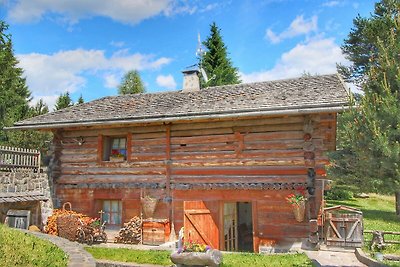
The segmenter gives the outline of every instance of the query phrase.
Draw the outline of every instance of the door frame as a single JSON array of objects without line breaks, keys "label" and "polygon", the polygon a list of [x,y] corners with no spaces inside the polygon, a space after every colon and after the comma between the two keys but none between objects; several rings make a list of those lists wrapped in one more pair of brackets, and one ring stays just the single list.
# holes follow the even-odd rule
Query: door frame
[{"label": "door frame", "polygon": [[224,228],[224,204],[227,203],[235,203],[246,202],[250,203],[251,207],[252,225],[253,247],[253,252],[258,252],[258,245],[259,241],[258,236],[258,225],[256,209],[257,209],[257,202],[256,200],[246,199],[241,199],[240,201],[234,200],[220,200],[219,203],[219,223],[218,228],[220,229],[219,232],[219,240],[220,250],[226,251],[225,250]]}]

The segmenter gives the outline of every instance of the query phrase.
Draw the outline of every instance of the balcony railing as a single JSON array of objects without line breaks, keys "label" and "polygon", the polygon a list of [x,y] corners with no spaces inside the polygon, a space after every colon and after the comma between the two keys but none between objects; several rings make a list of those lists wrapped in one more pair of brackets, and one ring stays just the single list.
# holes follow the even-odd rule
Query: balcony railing
[{"label": "balcony railing", "polygon": [[40,152],[38,150],[10,147],[0,146],[0,171],[15,172],[21,172],[19,171],[28,172],[40,172],[41,162]]}]

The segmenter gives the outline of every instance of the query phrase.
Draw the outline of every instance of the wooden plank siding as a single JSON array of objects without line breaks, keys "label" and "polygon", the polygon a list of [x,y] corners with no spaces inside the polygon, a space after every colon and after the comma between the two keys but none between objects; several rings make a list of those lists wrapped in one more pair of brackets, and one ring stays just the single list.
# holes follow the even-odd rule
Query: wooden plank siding
[{"label": "wooden plank siding", "polygon": [[[262,190],[216,189],[210,190],[190,189],[190,193],[186,190],[176,189],[174,185],[184,184],[190,187],[203,183],[307,183],[307,167],[315,167],[317,175],[316,180],[326,177],[325,165],[329,162],[325,152],[335,148],[336,126],[336,114],[316,114],[307,116],[300,115],[292,116],[266,117],[219,121],[195,121],[183,123],[136,125],[113,128],[97,128],[67,129],[55,135],[55,141],[59,171],[56,175],[57,195],[61,202],[71,201],[74,209],[94,216],[101,207],[98,200],[111,199],[121,199],[123,203],[123,220],[127,222],[132,216],[140,214],[140,186],[147,184],[159,184],[161,188],[147,188],[148,192],[162,199],[172,197],[172,203],[160,201],[155,212],[155,218],[172,218],[177,232],[183,225],[183,202],[190,200],[212,201],[213,217],[220,218],[221,209],[214,203],[222,203],[226,201],[245,201],[253,203],[253,217],[254,247],[264,239],[297,238],[308,236],[308,222],[297,223],[285,197],[294,190]],[[127,136],[127,160],[123,162],[114,162],[102,161],[102,143],[105,136]],[[305,150],[305,126],[310,119],[312,123],[311,153]],[[322,201],[321,190],[316,190],[315,201]],[[85,141],[80,146],[75,140],[81,136]],[[318,209],[320,204],[314,203],[313,210]],[[135,183],[140,185],[131,186]]]}]

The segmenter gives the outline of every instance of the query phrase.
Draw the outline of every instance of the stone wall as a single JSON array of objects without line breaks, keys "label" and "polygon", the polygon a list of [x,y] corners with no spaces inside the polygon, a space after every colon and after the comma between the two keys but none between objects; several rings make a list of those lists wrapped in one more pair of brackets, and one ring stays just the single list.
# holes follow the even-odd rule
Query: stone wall
[{"label": "stone wall", "polygon": [[49,190],[49,186],[48,177],[47,173],[20,172],[0,172],[0,193],[4,193],[27,192],[32,191],[39,192]]},{"label": "stone wall", "polygon": [[9,209],[24,209],[31,210],[31,222],[42,228],[45,224],[48,217],[52,214],[53,204],[51,190],[49,181],[49,177],[45,168],[44,172],[39,173],[29,172],[0,172],[0,196],[9,193],[40,193],[49,200],[45,201],[28,201],[4,203],[0,204],[0,218],[1,222],[4,222],[4,217]]}]

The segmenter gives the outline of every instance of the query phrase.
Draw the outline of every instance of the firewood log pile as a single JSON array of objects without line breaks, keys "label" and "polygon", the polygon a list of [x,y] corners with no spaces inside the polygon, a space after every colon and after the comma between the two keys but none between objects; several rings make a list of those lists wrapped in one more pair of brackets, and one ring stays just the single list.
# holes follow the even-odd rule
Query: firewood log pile
[{"label": "firewood log pile", "polygon": [[142,223],[141,219],[137,216],[136,216],[129,220],[131,221],[124,223],[124,226],[120,229],[118,234],[115,238],[114,242],[117,243],[134,244],[138,244],[141,240],[142,236],[141,231]]},{"label": "firewood log pile", "polygon": [[76,230],[80,224],[79,219],[84,223],[91,221],[91,218],[83,214],[75,212],[70,210],[60,209],[55,209],[50,217],[48,217],[47,222],[45,228],[45,233],[53,235],[57,235],[61,237],[66,238],[72,241],[76,241]]}]

